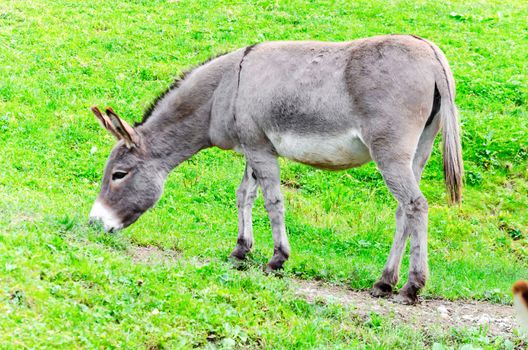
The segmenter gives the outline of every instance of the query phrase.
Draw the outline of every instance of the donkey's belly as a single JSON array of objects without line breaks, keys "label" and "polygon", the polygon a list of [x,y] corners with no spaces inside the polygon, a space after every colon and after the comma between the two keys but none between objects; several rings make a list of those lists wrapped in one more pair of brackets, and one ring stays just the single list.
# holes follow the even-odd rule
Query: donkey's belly
[{"label": "donkey's belly", "polygon": [[320,168],[336,170],[356,167],[365,164],[371,160],[370,154],[368,149],[359,136],[357,130],[351,130],[337,135],[299,135],[291,132],[281,133],[273,133],[268,136],[279,155],[305,164]]}]

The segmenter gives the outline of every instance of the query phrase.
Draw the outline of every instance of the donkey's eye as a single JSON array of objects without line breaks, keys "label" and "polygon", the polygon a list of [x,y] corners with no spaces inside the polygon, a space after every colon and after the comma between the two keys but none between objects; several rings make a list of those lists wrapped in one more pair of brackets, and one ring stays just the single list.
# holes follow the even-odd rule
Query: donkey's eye
[{"label": "donkey's eye", "polygon": [[123,179],[127,174],[127,172],[117,171],[112,174],[112,180],[114,180],[114,181],[119,179]]}]

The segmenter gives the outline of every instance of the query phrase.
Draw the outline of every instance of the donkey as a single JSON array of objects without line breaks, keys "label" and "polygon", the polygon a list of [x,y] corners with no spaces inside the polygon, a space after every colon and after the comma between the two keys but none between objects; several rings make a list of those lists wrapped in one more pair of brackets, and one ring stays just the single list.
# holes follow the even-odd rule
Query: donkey
[{"label": "donkey", "polygon": [[453,77],[443,52],[430,41],[411,35],[387,35],[339,43],[313,42],[268,42],[246,47],[209,60],[186,74],[153,102],[140,123],[130,126],[109,107],[103,115],[96,107],[91,108],[101,123],[118,141],[107,161],[100,192],[90,213],[90,222],[101,221],[106,231],[114,231],[131,225],[160,198],[167,175],[175,167],[201,150],[213,146],[242,153],[246,159],[245,172],[236,194],[238,210],[238,238],[236,247],[231,254],[232,259],[244,259],[253,246],[252,207],[260,186],[269,217],[274,243],[274,253],[265,270],[270,272],[281,268],[290,254],[284,219],[284,205],[280,187],[279,156],[323,169],[336,170],[358,167],[373,160],[398,203],[394,241],[382,276],[373,286],[371,294],[377,297],[389,297],[398,281],[400,265],[407,238],[411,241],[409,278],[395,298],[402,303],[413,304],[428,275],[427,248],[428,203],[419,188],[420,178],[438,132],[443,126],[443,164],[445,181],[450,201],[455,203],[461,200],[463,167]]}]

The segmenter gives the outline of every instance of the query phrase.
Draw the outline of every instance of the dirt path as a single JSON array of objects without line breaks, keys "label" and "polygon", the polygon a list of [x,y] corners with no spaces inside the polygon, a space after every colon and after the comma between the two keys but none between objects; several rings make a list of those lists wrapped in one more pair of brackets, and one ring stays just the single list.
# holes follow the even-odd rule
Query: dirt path
[{"label": "dirt path", "polygon": [[[305,298],[310,302],[320,299],[353,307],[360,317],[368,318],[371,312],[381,315],[389,315],[408,324],[423,328],[433,326],[440,326],[445,329],[452,327],[463,328],[471,328],[488,327],[488,335],[511,337],[513,329],[518,327],[516,320],[515,311],[512,306],[475,301],[450,301],[438,299],[428,299],[415,306],[402,305],[394,302],[389,299],[380,299],[371,297],[368,291],[356,291],[343,287],[311,281],[292,279],[293,284],[292,288],[298,296]],[[139,263],[157,263],[177,260],[180,256],[176,251],[165,250],[152,246],[132,246],[128,252],[134,262]],[[202,266],[205,262],[198,259],[189,262],[197,266]]]},{"label": "dirt path", "polygon": [[407,323],[422,327],[433,325],[441,326],[446,329],[451,327],[468,328],[488,327],[488,334],[494,336],[511,336],[513,329],[518,327],[516,321],[515,311],[512,306],[473,301],[424,300],[420,304],[413,306],[402,305],[386,299],[379,299],[371,297],[368,291],[353,291],[343,287],[333,286],[311,281],[294,280],[298,287],[297,294],[304,297],[310,302],[321,299],[354,307],[360,317],[366,317],[372,312],[382,315],[390,315]]}]

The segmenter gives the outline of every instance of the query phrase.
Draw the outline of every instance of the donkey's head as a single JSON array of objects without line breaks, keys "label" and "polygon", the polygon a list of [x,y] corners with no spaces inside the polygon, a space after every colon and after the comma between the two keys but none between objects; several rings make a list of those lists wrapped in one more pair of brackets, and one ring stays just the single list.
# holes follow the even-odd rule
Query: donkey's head
[{"label": "donkey's head", "polygon": [[137,220],[144,212],[155,204],[162,194],[164,179],[167,173],[161,169],[159,163],[155,160],[139,132],[114,113],[111,108],[106,108],[106,115],[102,114],[97,107],[92,107],[93,112],[104,128],[117,138],[118,142],[112,151],[107,161],[104,173],[100,192],[90,212],[90,223],[101,222],[106,231],[114,231],[128,226]]}]

